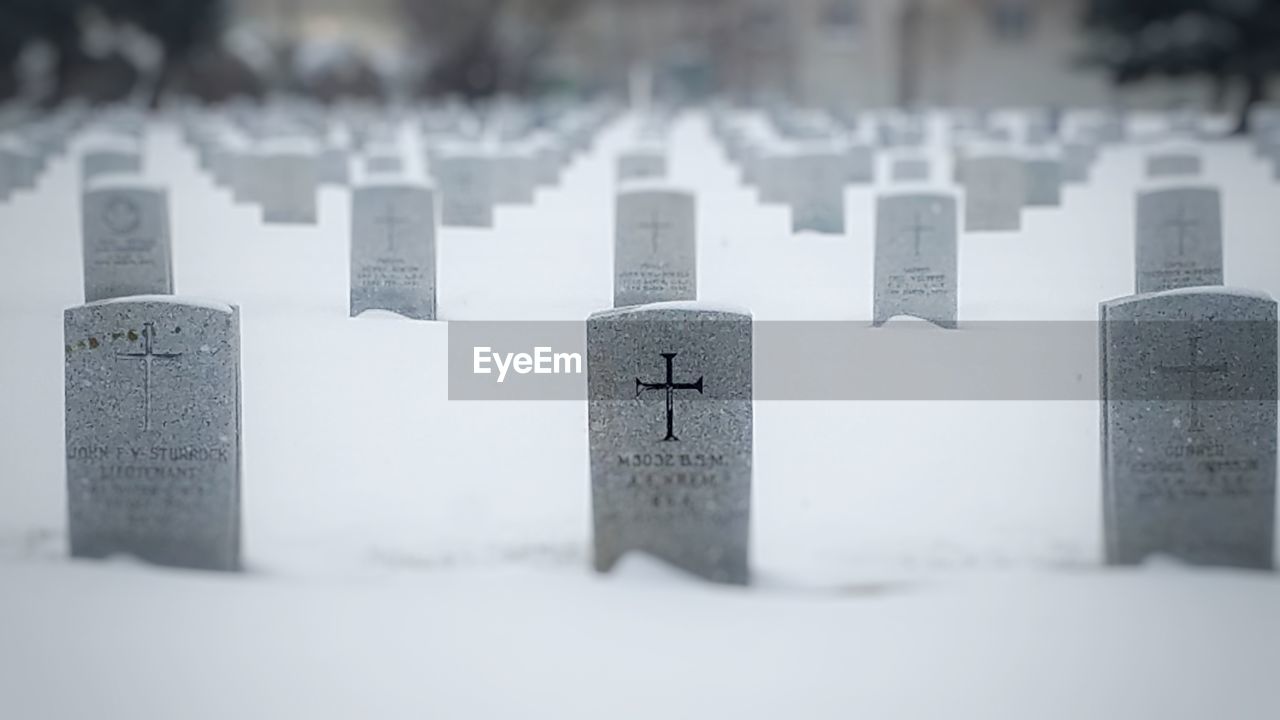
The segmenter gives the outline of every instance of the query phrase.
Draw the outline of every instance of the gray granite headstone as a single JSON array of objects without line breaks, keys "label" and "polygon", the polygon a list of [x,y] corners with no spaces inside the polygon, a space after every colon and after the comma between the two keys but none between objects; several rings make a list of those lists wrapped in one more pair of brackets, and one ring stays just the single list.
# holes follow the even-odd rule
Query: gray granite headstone
[{"label": "gray granite headstone", "polygon": [[1158,553],[1196,564],[1267,568],[1273,567],[1276,472],[1277,408],[1276,302],[1266,295],[1213,288],[1198,288],[1135,296],[1104,303],[1100,306],[1103,486],[1106,558],[1110,564],[1134,564]]},{"label": "gray granite headstone", "polygon": [[354,317],[367,310],[376,309],[391,311],[413,319],[434,320],[436,313],[436,242],[434,192],[426,186],[404,184],[390,185],[377,184],[356,188],[353,195],[350,277],[350,315]]},{"label": "gray granite headstone", "polygon": [[1051,158],[1034,158],[1026,161],[1025,165],[1026,183],[1026,197],[1025,204],[1030,207],[1058,207],[1061,203],[1061,194],[1063,178],[1063,164],[1059,160]]},{"label": "gray granite headstone", "polygon": [[98,302],[65,311],[65,420],[70,542],[72,556],[98,558],[125,553],[159,564],[205,569],[236,570],[240,567],[240,335],[238,310],[233,306],[190,303],[155,296]]},{"label": "gray granite headstone", "polygon": [[957,324],[957,234],[956,201],[952,196],[940,193],[920,193],[881,196],[877,203],[874,309],[874,325],[881,326],[896,316],[906,315],[924,319],[945,328],[955,328]]},{"label": "gray granite headstone", "polygon": [[1147,293],[1186,287],[1222,285],[1224,281],[1221,209],[1219,191],[1205,187],[1183,187],[1141,192],[1137,195],[1136,262],[1136,293]]},{"label": "gray granite headstone", "polygon": [[84,291],[86,302],[136,295],[166,295],[174,292],[170,230],[166,193],[163,189],[103,179],[85,192],[82,209],[82,224]]},{"label": "gray granite headstone", "polygon": [[674,188],[646,183],[635,185],[618,193],[616,203],[614,261],[614,307],[620,307],[670,301],[691,301],[697,298],[696,200],[692,193]]},{"label": "gray granite headstone", "polygon": [[712,582],[748,584],[752,453],[752,321],[750,315],[710,310],[684,304],[660,304],[596,313],[587,322],[590,457],[594,527],[594,564],[598,571],[609,571],[626,552],[642,551]]},{"label": "gray granite headstone", "polygon": [[845,230],[845,184],[847,180],[847,168],[844,160],[840,155],[832,153],[804,153],[791,157],[789,198],[792,211],[792,232],[808,231],[827,234],[843,234]]},{"label": "gray granite headstone", "polygon": [[493,164],[490,158],[478,155],[458,155],[440,155],[432,167],[440,194],[441,224],[452,227],[493,228],[496,191]]},{"label": "gray granite headstone", "polygon": [[1025,166],[1022,160],[1013,157],[997,156],[970,157],[963,161],[962,171],[965,193],[965,227],[967,231],[1018,231],[1021,227],[1021,216],[1026,194]]},{"label": "gray granite headstone", "polygon": [[1146,168],[1147,176],[1152,178],[1200,175],[1202,168],[1202,164],[1199,156],[1189,153],[1168,153],[1153,155],[1148,158]]}]

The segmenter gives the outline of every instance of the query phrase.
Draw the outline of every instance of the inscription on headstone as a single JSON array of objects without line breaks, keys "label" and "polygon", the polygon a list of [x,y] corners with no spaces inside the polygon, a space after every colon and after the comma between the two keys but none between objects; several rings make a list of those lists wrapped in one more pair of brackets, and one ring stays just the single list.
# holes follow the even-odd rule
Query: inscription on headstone
[{"label": "inscription on headstone", "polygon": [[235,570],[240,567],[240,343],[238,310],[231,306],[191,304],[155,297],[100,302],[69,309],[65,315],[65,374],[67,482],[71,555],[99,559],[123,552],[154,563],[204,569]]},{"label": "inscription on headstone", "polygon": [[628,551],[645,552],[701,577],[717,582],[743,584],[749,582],[749,540],[752,456],[752,324],[750,315],[698,309],[676,303],[596,313],[587,324],[590,450],[596,570],[607,571]]},{"label": "inscription on headstone", "polygon": [[1101,382],[1106,552],[1109,564],[1134,564],[1158,553],[1196,564],[1270,568],[1273,564],[1276,469],[1277,407],[1276,302],[1265,295],[1199,287],[1124,298],[1101,304]]}]

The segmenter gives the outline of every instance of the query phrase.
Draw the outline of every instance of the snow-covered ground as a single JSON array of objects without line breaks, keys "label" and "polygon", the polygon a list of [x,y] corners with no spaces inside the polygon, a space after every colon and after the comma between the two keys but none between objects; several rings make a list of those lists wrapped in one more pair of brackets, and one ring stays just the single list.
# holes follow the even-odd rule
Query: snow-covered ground
[{"label": "snow-covered ground", "polygon": [[[590,572],[586,408],[584,402],[468,403],[447,401],[446,324],[347,316],[347,192],[325,188],[317,227],[267,227],[200,173],[172,127],[156,124],[148,138],[148,174],[169,181],[178,294],[226,300],[242,308],[246,575],[228,576],[65,559],[61,310],[82,300],[75,156],[55,162],[36,193],[18,193],[0,212],[0,383],[0,718],[741,718],[1280,718],[1280,581],[1268,574],[1157,566],[1124,571],[1101,568],[1098,407],[1092,402],[758,402],[755,409],[754,588],[726,589],[695,582],[639,557],[608,577]],[[676,126],[672,140],[672,180],[699,190],[699,285],[703,300],[749,307],[759,320],[871,318],[873,190],[849,190],[847,237],[790,236],[787,210],[757,204],[710,138],[705,119],[691,115]],[[494,231],[443,230],[440,243],[440,315],[451,320],[579,319],[610,304],[613,160],[634,129],[627,120],[608,129],[593,151],[528,208],[501,208]],[[960,248],[960,320],[1094,320],[1098,301],[1130,294],[1133,281],[1133,190],[1141,182],[1142,149],[1106,150],[1089,185],[1068,187],[1063,208],[1026,210],[1023,233],[965,235]],[[1280,294],[1279,186],[1244,143],[1223,143],[1207,151],[1206,176],[1224,189],[1227,283]]]}]

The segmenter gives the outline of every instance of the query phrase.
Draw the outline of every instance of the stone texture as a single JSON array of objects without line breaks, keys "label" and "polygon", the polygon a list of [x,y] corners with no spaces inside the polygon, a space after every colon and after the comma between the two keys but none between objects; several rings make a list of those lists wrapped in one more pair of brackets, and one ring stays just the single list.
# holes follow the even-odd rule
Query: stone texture
[{"label": "stone texture", "polygon": [[1135,259],[1137,293],[1147,293],[1180,288],[1223,284],[1223,255],[1220,195],[1216,189],[1203,187],[1186,187],[1165,189],[1139,193],[1137,197]]},{"label": "stone texture", "polygon": [[957,235],[956,202],[952,196],[939,193],[884,195],[877,202],[874,309],[874,325],[882,325],[895,316],[906,315],[927,320],[945,328],[955,328],[957,323]]},{"label": "stone texture", "polygon": [[100,558],[122,553],[160,564],[231,571],[240,568],[240,341],[238,309],[230,306],[188,304],[168,298],[147,297],[96,303],[69,309],[65,315],[65,385],[67,481],[71,554],[77,557]]},{"label": "stone texture", "polygon": [[436,238],[434,193],[426,186],[403,184],[376,184],[357,188],[353,191],[350,278],[350,315],[354,317],[367,310],[377,309],[391,311],[413,319],[432,320],[436,318]]},{"label": "stone texture", "polygon": [[1136,296],[1103,303],[1100,310],[1103,489],[1107,562],[1131,565],[1157,553],[1195,564],[1266,568],[1273,566],[1277,427],[1276,302],[1265,295],[1219,289],[1199,288]]},{"label": "stone texture", "polygon": [[600,313],[589,318],[587,330],[590,453],[596,570],[607,571],[627,552],[640,550],[713,582],[748,584],[752,453],[752,324],[750,315],[702,309],[686,304],[662,304]]},{"label": "stone texture", "polygon": [[82,208],[82,225],[84,292],[86,302],[136,295],[172,294],[174,289],[170,232],[166,192],[162,189],[137,185],[110,183],[95,187],[85,193]]},{"label": "stone texture", "polygon": [[615,219],[614,281],[614,306],[619,307],[669,301],[690,301],[697,299],[696,203],[693,194],[680,190],[657,186],[644,186],[622,191],[618,194]]}]

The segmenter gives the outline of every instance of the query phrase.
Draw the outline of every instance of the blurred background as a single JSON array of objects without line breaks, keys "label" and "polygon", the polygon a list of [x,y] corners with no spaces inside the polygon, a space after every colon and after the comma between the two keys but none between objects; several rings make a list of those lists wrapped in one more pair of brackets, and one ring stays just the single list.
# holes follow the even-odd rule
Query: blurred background
[{"label": "blurred background", "polygon": [[817,107],[953,106],[986,107],[1025,105],[1168,107],[1186,105],[1237,113],[1265,97],[1280,56],[1280,0],[0,0],[0,97],[50,105],[73,99],[158,105],[175,96],[215,101],[277,93],[302,94],[327,102],[348,98],[389,102],[444,95],[476,100],[497,95],[644,95],[675,103],[716,95],[744,101],[785,102]]}]

